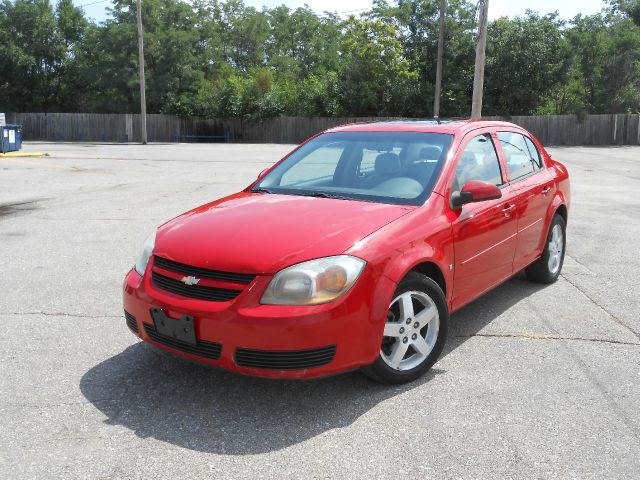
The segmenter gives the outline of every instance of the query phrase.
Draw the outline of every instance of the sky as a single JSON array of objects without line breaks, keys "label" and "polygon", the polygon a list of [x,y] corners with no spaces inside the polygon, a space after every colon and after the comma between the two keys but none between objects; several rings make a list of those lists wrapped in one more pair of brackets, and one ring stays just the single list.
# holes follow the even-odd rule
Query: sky
[{"label": "sky", "polygon": [[[570,19],[579,13],[587,15],[599,12],[605,5],[604,0],[489,0],[489,18],[493,19],[503,16],[512,17],[524,13],[527,8],[543,14],[549,13],[557,10],[562,18]],[[371,0],[310,0],[245,0],[245,4],[260,8],[264,6],[272,7],[284,4],[292,8],[298,7],[307,4],[319,13],[326,11],[344,12],[345,16],[352,13],[357,15],[360,11],[370,8],[372,4]],[[88,17],[101,21],[105,20],[107,16],[106,8],[111,5],[110,0],[96,2],[96,0],[74,0],[74,4],[79,6],[87,5],[83,7]]]}]

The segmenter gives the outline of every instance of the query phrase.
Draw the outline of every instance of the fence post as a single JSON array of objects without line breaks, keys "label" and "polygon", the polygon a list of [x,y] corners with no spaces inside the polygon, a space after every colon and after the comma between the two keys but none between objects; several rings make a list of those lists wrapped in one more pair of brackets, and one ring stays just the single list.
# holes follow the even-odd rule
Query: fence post
[{"label": "fence post", "polygon": [[132,114],[125,114],[125,141],[127,142],[131,142],[133,138]]}]

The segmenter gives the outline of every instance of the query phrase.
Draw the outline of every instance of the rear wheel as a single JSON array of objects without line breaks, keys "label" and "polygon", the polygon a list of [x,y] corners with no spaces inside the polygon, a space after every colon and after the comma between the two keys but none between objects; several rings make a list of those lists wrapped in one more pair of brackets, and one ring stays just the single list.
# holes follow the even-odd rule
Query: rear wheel
[{"label": "rear wheel", "polygon": [[525,270],[527,277],[531,280],[542,283],[552,283],[556,281],[560,274],[563,265],[566,247],[566,222],[562,216],[556,214],[551,223],[543,253],[539,259]]},{"label": "rear wheel", "polygon": [[388,310],[380,353],[374,364],[364,368],[363,372],[375,380],[385,383],[403,383],[413,381],[430,369],[440,355],[446,339],[449,315],[444,294],[438,284],[429,277],[412,271],[398,286]]}]

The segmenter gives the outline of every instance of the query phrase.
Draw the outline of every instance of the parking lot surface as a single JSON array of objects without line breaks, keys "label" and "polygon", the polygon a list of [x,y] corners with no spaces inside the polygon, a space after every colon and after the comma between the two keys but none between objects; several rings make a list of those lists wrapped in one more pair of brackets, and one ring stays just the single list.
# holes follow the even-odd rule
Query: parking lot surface
[{"label": "parking lot surface", "polygon": [[572,179],[573,202],[568,224],[568,251],[561,279],[551,286],[535,285],[519,275],[454,315],[445,354],[426,377],[406,386],[382,386],[356,372],[325,379],[300,382],[271,381],[240,376],[195,365],[142,344],[127,329],[122,315],[121,288],[123,277],[134,262],[149,231],[185,210],[241,189],[292,147],[271,145],[159,145],[27,144],[23,150],[50,152],[46,158],[0,158],[0,478],[351,478],[581,478],[639,478],[640,458],[640,148],[551,148],[551,154],[568,165]]}]

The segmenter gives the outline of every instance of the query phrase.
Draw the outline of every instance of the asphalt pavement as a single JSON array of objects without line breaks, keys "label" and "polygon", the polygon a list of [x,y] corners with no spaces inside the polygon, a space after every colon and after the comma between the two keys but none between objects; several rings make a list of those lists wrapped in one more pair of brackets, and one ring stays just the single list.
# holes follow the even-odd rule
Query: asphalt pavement
[{"label": "asphalt pavement", "polygon": [[534,284],[519,275],[454,315],[446,350],[429,375],[412,384],[392,387],[375,384],[357,372],[319,380],[296,382],[255,379],[195,365],[143,344],[127,330],[122,314],[121,287],[124,275],[133,264],[148,233],[159,224],[188,209],[243,188],[292,147],[279,145],[119,145],[30,143],[23,150],[49,152],[49,158],[0,158],[0,453],[0,479],[231,478],[412,478],[457,479],[522,478],[638,479],[640,471],[640,147],[595,148],[551,148],[549,152],[568,166],[572,180],[573,201],[568,223],[568,251],[561,279],[550,287]]}]

